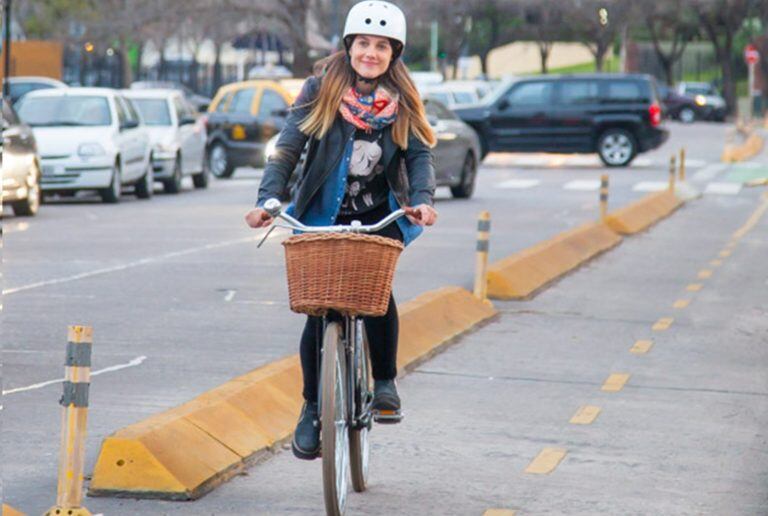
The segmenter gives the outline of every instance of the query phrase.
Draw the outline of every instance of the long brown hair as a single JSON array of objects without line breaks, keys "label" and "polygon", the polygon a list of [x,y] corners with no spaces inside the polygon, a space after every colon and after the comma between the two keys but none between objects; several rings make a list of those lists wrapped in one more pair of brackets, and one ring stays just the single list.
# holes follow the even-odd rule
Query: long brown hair
[{"label": "long brown hair", "polygon": [[[409,134],[412,133],[425,144],[432,147],[436,144],[436,137],[427,119],[423,103],[406,67],[401,60],[396,59],[378,82],[390,91],[399,92],[398,113],[392,127],[392,140],[403,150],[407,150]],[[302,122],[299,128],[304,133],[321,139],[332,126],[338,113],[342,98],[348,89],[354,85],[355,73],[348,59],[345,51],[340,51],[316,63],[314,71],[325,70],[319,93],[309,114]]]}]

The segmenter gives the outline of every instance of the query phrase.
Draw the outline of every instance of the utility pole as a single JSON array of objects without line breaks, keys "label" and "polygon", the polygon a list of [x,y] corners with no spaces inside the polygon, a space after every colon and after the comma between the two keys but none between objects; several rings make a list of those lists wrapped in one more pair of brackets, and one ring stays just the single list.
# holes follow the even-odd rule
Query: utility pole
[{"label": "utility pole", "polygon": [[3,93],[3,97],[7,99],[10,95],[9,89],[10,85],[8,78],[10,74],[10,62],[11,40],[11,0],[3,0],[3,15],[4,37],[3,46],[4,58]]}]

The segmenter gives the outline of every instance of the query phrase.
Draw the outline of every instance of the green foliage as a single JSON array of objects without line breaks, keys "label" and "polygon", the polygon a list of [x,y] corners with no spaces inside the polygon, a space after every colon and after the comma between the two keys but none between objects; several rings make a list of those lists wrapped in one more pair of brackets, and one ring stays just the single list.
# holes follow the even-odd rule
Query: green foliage
[{"label": "green foliage", "polygon": [[97,6],[96,0],[36,0],[27,15],[21,18],[20,22],[25,32],[29,37],[39,39],[58,38],[66,35],[69,20],[77,20],[84,23],[93,19]]}]

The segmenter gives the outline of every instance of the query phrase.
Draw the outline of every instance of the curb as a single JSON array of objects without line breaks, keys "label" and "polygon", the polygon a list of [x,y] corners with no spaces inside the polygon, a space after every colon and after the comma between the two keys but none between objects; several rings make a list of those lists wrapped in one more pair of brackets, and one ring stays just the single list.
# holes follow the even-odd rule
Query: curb
[{"label": "curb", "polygon": [[[88,495],[175,500],[190,500],[199,498],[253,463],[268,456],[290,438],[303,402],[301,369],[298,355],[292,355],[249,372],[203,394],[184,404],[119,430],[104,439],[93,473]],[[403,371],[412,368],[450,340],[498,313],[488,301],[481,301],[460,287],[446,287],[420,295],[400,306],[400,338],[397,364]]]},{"label": "curb", "polygon": [[683,201],[670,191],[666,190],[648,195],[637,201],[608,215],[605,222],[612,230],[621,235],[629,235],[637,233],[646,229],[657,222],[668,216],[683,204]]},{"label": "curb", "polygon": [[2,516],[25,516],[25,514],[21,512],[6,504],[2,504]]},{"label": "curb", "polygon": [[759,135],[755,133],[751,133],[745,142],[740,145],[726,144],[721,157],[721,161],[725,163],[730,163],[744,161],[750,159],[760,153],[764,145],[764,139]]},{"label": "curb", "polygon": [[603,223],[593,222],[562,233],[554,237],[499,261],[489,266],[488,275],[488,296],[497,299],[526,299],[546,285],[598,255],[619,244],[623,239]]}]

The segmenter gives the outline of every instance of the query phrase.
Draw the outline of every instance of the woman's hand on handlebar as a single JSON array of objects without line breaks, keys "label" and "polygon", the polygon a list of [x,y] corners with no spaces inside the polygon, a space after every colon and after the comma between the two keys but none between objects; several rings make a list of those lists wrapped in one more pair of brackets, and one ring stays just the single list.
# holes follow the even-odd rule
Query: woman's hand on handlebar
[{"label": "woman's hand on handlebar", "polygon": [[245,216],[245,220],[248,225],[252,228],[260,228],[265,227],[269,225],[273,222],[273,218],[262,208],[254,208],[248,212]]},{"label": "woman's hand on handlebar", "polygon": [[431,226],[436,222],[438,214],[436,210],[431,206],[424,204],[422,204],[417,206],[404,208],[406,215],[411,222],[417,225],[424,226]]}]

